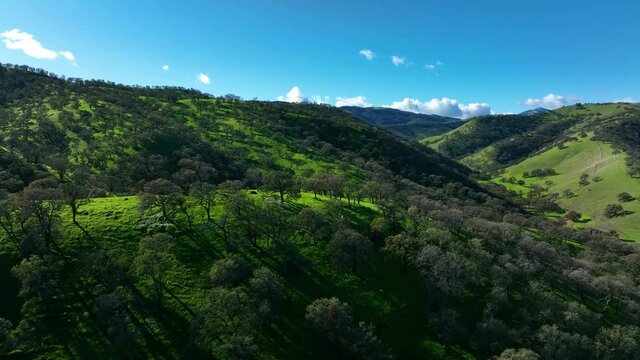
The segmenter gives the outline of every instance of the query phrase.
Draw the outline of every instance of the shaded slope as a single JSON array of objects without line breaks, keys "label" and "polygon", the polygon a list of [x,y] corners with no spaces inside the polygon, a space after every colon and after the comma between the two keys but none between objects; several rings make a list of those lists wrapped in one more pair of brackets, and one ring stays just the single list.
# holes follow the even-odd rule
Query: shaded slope
[{"label": "shaded slope", "polygon": [[448,132],[458,127],[465,122],[459,119],[435,115],[418,114],[389,108],[345,106],[339,108],[366,122],[381,127],[401,136],[412,139],[420,139]]}]

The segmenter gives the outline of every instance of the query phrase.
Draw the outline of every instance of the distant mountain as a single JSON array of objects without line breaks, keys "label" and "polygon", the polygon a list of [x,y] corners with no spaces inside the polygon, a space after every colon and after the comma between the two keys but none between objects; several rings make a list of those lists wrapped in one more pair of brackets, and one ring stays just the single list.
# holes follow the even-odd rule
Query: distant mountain
[{"label": "distant mountain", "polygon": [[519,115],[524,116],[528,116],[545,113],[550,111],[551,110],[541,107],[537,107],[537,108],[525,111],[520,113]]},{"label": "distant mountain", "polygon": [[340,109],[353,115],[357,118],[367,123],[383,128],[403,137],[413,139],[420,139],[431,136],[443,134],[456,128],[465,123],[460,119],[436,115],[419,114],[395,109],[376,107],[367,107],[345,106]]}]

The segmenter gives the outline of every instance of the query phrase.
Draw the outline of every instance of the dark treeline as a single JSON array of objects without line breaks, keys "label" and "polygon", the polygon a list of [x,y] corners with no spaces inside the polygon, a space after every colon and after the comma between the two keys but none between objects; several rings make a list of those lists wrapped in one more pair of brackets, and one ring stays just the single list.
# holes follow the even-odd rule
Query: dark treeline
[{"label": "dark treeline", "polygon": [[[184,90],[123,87],[100,82],[67,81],[19,67],[0,67],[0,92],[18,94],[0,105],[1,147],[0,254],[10,260],[13,281],[2,282],[3,288],[17,287],[18,312],[3,311],[0,320],[0,354],[28,358],[63,357],[140,358],[230,358],[322,357],[372,359],[428,357],[420,344],[434,339],[443,358],[462,356],[507,359],[640,359],[640,278],[640,246],[594,231],[573,231],[563,224],[525,214],[499,187],[484,189],[468,178],[469,170],[428,150],[361,123],[335,108],[317,105],[241,101],[232,97],[214,99]],[[134,200],[138,210],[128,215],[122,208]],[[102,213],[120,225],[98,224]],[[382,309],[389,313],[384,316],[370,311]]]},{"label": "dark treeline", "polygon": [[640,145],[637,140],[640,135],[640,110],[634,107],[621,104],[618,106],[625,106],[625,113],[619,116],[614,117],[611,121],[601,125],[596,133],[596,138],[610,142],[620,149],[624,151],[628,154],[627,161],[628,172],[633,176],[640,176]]}]

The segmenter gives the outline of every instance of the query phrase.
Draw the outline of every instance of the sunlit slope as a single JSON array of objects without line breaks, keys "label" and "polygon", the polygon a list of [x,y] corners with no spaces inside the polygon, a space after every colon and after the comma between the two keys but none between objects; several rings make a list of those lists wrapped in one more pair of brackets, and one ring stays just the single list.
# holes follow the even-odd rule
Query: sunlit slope
[{"label": "sunlit slope", "polygon": [[421,142],[444,155],[458,160],[471,167],[485,172],[498,170],[516,163],[569,140],[576,134],[584,132],[593,132],[598,136],[620,145],[619,133],[611,132],[626,123],[636,123],[640,113],[640,106],[636,104],[611,103],[609,104],[584,104],[569,106],[544,113],[530,116],[508,115],[494,115],[479,117],[470,120],[462,126],[454,130],[436,137],[425,138]]},{"label": "sunlit slope", "polygon": [[[604,230],[617,230],[623,239],[629,239],[640,241],[640,201],[636,200],[620,204],[630,213],[626,216],[609,219],[602,214],[606,205],[619,203],[616,195],[622,192],[627,192],[635,197],[640,196],[640,179],[631,177],[627,172],[625,161],[626,153],[614,151],[610,144],[592,140],[591,138],[582,138],[578,140],[567,143],[565,148],[559,148],[555,147],[507,168],[502,176],[508,178],[512,176],[525,181],[525,186],[509,184],[512,189],[526,194],[530,185],[536,183],[545,186],[545,181],[551,180],[550,192],[556,192],[560,194],[558,202],[562,207],[583,213],[583,220],[575,225],[579,227],[593,227]],[[523,173],[542,168],[552,168],[559,174],[542,178],[523,178]],[[579,179],[582,174],[588,174],[591,182],[585,186],[579,186]],[[563,196],[565,189],[573,192],[575,196]],[[592,180],[598,176],[603,179],[599,181]]]}]

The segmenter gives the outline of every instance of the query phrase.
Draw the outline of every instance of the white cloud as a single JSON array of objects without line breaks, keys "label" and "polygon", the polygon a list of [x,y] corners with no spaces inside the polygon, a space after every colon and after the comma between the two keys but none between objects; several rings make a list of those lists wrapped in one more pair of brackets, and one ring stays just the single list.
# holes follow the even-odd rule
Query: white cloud
[{"label": "white cloud", "polygon": [[11,30],[0,33],[0,36],[7,49],[14,50],[20,50],[28,56],[39,59],[55,60],[60,54],[75,65],[75,56],[69,51],[60,51],[58,52],[45,47],[30,34],[17,29],[13,29]]},{"label": "white cloud", "polygon": [[162,70],[164,71],[168,71],[169,70],[169,66],[170,65],[166,64],[162,66]]},{"label": "white cloud", "polygon": [[571,96],[565,97],[561,95],[557,95],[551,93],[541,98],[529,98],[519,104],[531,107],[542,107],[550,109],[555,109],[575,102],[580,99],[575,96]]},{"label": "white cloud", "polygon": [[359,55],[360,55],[364,56],[367,60],[371,61],[376,55],[372,50],[366,49],[364,49],[359,51]]},{"label": "white cloud", "polygon": [[316,95],[311,97],[311,102],[318,104],[328,104],[330,101],[331,100],[329,96],[324,96]]},{"label": "white cloud", "polygon": [[445,64],[442,61],[438,60],[437,59],[435,63],[431,63],[424,65],[424,68],[429,71],[432,71],[436,69],[436,68],[441,66]]},{"label": "white cloud", "polygon": [[298,86],[294,86],[285,96],[278,96],[277,99],[278,101],[282,101],[294,103],[308,102],[308,100],[301,91],[299,87]]},{"label": "white cloud", "polygon": [[614,103],[636,103],[639,101],[630,97],[626,97],[624,98],[618,99],[611,101]]},{"label": "white cloud", "polygon": [[487,115],[491,113],[491,108],[489,104],[485,103],[477,103],[463,104],[454,99],[444,97],[441,99],[434,98],[428,101],[423,102],[419,100],[415,99],[406,98],[400,101],[395,102],[390,105],[384,105],[387,107],[410,112],[426,114],[430,114],[453,117],[460,118],[468,118],[476,116]]},{"label": "white cloud", "polygon": [[362,96],[356,96],[354,97],[349,98],[343,97],[337,97],[336,100],[336,107],[348,106],[369,107],[373,105],[367,101],[366,97]]},{"label": "white cloud", "polygon": [[60,51],[59,54],[69,61],[75,66],[77,66],[77,64],[75,61],[75,57],[73,53],[69,51]]},{"label": "white cloud", "polygon": [[394,65],[397,66],[401,65],[406,64],[407,60],[405,57],[404,57],[393,55],[392,57],[391,55],[391,60]]},{"label": "white cloud", "polygon": [[209,85],[211,82],[209,76],[203,73],[199,73],[197,77],[197,81],[202,84],[207,85]]},{"label": "white cloud", "polygon": [[467,118],[486,115],[492,114],[490,105],[486,103],[470,103],[466,105],[464,104],[459,104],[460,110],[461,108],[463,118]]},{"label": "white cloud", "polygon": [[75,61],[75,57],[73,53],[69,51],[59,51],[60,55],[61,55],[68,60],[72,62]]}]

